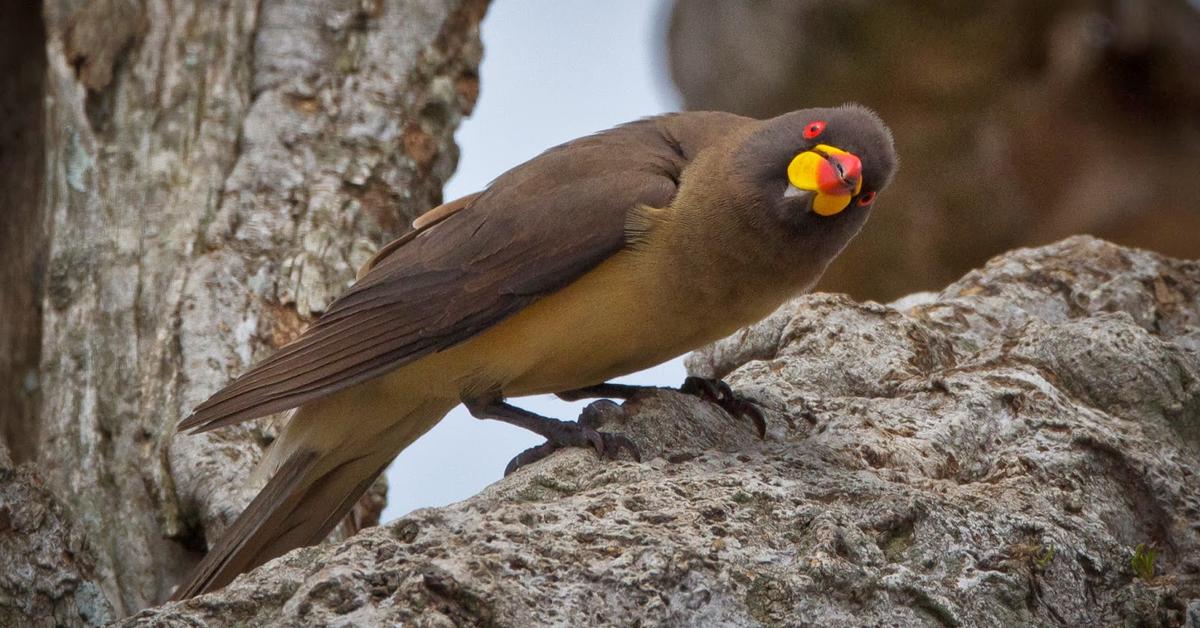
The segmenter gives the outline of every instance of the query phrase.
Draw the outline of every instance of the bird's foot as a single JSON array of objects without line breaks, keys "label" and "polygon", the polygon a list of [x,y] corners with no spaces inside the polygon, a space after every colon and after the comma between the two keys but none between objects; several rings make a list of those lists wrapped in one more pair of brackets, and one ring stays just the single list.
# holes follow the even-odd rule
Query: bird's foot
[{"label": "bird's foot", "polygon": [[760,437],[765,439],[766,433],[766,417],[762,409],[754,402],[736,393],[721,379],[689,376],[679,388],[680,392],[693,395],[720,407],[733,417],[746,418],[752,421]]},{"label": "bird's foot", "polygon": [[590,404],[583,409],[577,421],[572,422],[547,419],[546,430],[537,432],[547,437],[547,442],[523,451],[511,460],[503,473],[507,476],[524,466],[536,462],[565,447],[592,447],[602,459],[615,460],[622,449],[626,451],[637,461],[641,462],[641,453],[635,442],[622,434],[601,432],[596,429],[602,422],[605,416],[624,413],[619,405],[609,400],[600,400]]},{"label": "bird's foot", "polygon": [[[766,420],[765,413],[757,404],[734,392],[726,383],[719,379],[689,376],[679,388],[679,392],[692,395],[719,406],[734,418],[747,418],[753,423],[761,439],[766,437]],[[654,390],[658,387],[607,383],[556,393],[559,398],[569,401],[598,397],[622,399],[629,399],[648,390]]]},{"label": "bird's foot", "polygon": [[636,460],[641,461],[640,451],[633,441],[621,434],[601,432],[596,429],[601,423],[603,418],[614,413],[623,414],[623,408],[611,401],[603,400],[590,404],[583,411],[577,421],[563,421],[539,415],[505,403],[499,393],[483,397],[464,400],[464,404],[475,418],[500,420],[532,431],[546,438],[546,443],[529,449],[516,456],[507,466],[505,472],[506,476],[521,467],[541,459],[563,447],[592,447],[603,459],[615,459],[623,448]]},{"label": "bird's foot", "polygon": [[575,401],[583,399],[596,398],[618,399],[627,400],[647,391],[659,389],[658,387],[650,386],[606,383],[558,392],[556,396],[565,401]]}]

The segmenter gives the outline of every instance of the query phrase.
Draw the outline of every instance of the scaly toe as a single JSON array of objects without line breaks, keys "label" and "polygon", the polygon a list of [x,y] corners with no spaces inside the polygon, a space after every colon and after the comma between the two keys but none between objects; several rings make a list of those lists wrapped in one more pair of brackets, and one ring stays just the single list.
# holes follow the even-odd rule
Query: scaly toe
[{"label": "scaly toe", "polygon": [[766,435],[766,415],[758,405],[751,401],[739,398],[732,401],[729,408],[725,408],[733,415],[750,419],[753,423],[760,438],[765,439]]},{"label": "scaly toe", "polygon": [[615,460],[621,449],[626,450],[634,460],[640,463],[642,460],[640,449],[635,442],[622,434],[616,433],[602,433],[606,443],[607,458]]},{"label": "scaly toe", "polygon": [[624,408],[615,402],[607,399],[602,399],[593,402],[584,407],[579,416],[577,422],[582,426],[593,429],[597,429],[606,422],[608,418],[619,419],[624,418],[625,414]]},{"label": "scaly toe", "polygon": [[684,393],[693,395],[720,407],[735,418],[747,418],[753,423],[761,439],[766,437],[766,415],[757,404],[745,398],[733,391],[731,387],[722,380],[688,376],[679,390]]},{"label": "scaly toe", "polygon": [[633,459],[641,463],[641,453],[636,443],[624,435],[617,433],[602,432],[595,429],[604,422],[605,417],[615,414],[624,415],[624,410],[620,405],[608,400],[600,400],[586,406],[576,422],[558,422],[553,432],[553,438],[542,444],[525,450],[512,459],[505,468],[505,477],[519,469],[542,459],[563,447],[591,447],[601,459],[616,460],[622,450],[627,451]]},{"label": "scaly toe", "polygon": [[548,440],[546,443],[526,449],[511,460],[506,466],[504,472],[504,476],[506,477],[523,467],[541,460],[562,447]]}]

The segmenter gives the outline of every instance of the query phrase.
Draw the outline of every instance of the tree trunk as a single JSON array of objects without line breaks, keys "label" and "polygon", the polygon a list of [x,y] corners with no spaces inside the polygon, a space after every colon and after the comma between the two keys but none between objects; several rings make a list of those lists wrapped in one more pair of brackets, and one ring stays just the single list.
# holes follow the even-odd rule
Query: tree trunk
[{"label": "tree trunk", "polygon": [[[17,458],[36,458],[47,485],[78,521],[96,557],[97,577],[118,616],[162,600],[248,496],[241,485],[275,430],[268,420],[198,436],[174,436],[174,426],[192,407],[244,369],[291,338],[351,282],[354,271],[381,243],[403,231],[411,218],[440,201],[440,189],[457,161],[451,134],[477,95],[478,27],[486,0],[230,0],[195,2],[160,0],[46,0],[44,42],[5,54],[45,54],[45,112],[35,91],[26,91],[28,120],[44,119],[44,162],[34,133],[21,149],[44,165],[44,179],[30,173],[23,196],[26,220],[9,223],[0,243],[20,242],[35,253],[5,259],[5,282],[18,280],[31,297],[17,308],[26,318],[0,329],[0,343],[40,337],[40,348],[18,359],[41,364],[36,382],[3,363],[1,398],[7,442]],[[9,412],[34,396],[17,382],[41,396],[37,411]]]},{"label": "tree trunk", "polygon": [[0,441],[7,444],[16,463],[32,460],[36,440],[37,372],[40,343],[40,319],[38,301],[41,260],[40,252],[44,245],[39,209],[44,156],[42,126],[42,93],[45,70],[44,33],[38,4],[30,2],[12,3],[0,12],[0,251],[4,254],[0,267]]}]

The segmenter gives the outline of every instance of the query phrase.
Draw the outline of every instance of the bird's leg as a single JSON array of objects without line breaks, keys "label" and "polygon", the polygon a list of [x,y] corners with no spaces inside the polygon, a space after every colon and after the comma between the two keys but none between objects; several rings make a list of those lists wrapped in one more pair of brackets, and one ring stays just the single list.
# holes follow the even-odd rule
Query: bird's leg
[{"label": "bird's leg", "polygon": [[555,393],[557,397],[565,401],[574,401],[591,398],[601,398],[626,400],[644,391],[656,389],[658,387],[609,383],[604,383]]},{"label": "bird's leg", "polygon": [[506,476],[521,467],[541,459],[563,447],[592,447],[602,458],[615,459],[622,448],[627,450],[636,461],[641,461],[640,451],[633,441],[621,434],[600,432],[595,429],[602,415],[613,410],[620,411],[616,404],[602,401],[591,404],[582,412],[578,421],[564,421],[542,416],[506,403],[500,395],[492,394],[487,396],[463,400],[464,404],[475,418],[499,420],[529,430],[546,438],[546,443],[526,450],[510,461],[505,470]]},{"label": "bird's leg", "polygon": [[[719,379],[688,376],[678,390],[683,393],[693,395],[718,406],[734,417],[743,417],[751,420],[760,436],[765,438],[766,430],[765,414],[755,403],[734,392],[726,383]],[[560,398],[567,401],[591,398],[629,399],[640,393],[658,387],[607,383],[555,393]]]}]

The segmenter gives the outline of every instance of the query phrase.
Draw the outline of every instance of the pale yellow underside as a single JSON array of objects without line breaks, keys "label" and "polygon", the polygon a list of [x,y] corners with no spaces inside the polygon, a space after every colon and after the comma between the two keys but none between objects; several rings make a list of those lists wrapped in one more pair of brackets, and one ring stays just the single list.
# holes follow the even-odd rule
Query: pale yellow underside
[{"label": "pale yellow underside", "polygon": [[295,413],[271,458],[278,462],[297,447],[307,444],[327,450],[369,448],[390,458],[437,423],[461,398],[500,389],[507,397],[556,392],[595,384],[658,364],[723,336],[768,314],[786,296],[754,288],[720,298],[686,281],[671,280],[690,269],[664,267],[652,248],[623,251],[565,288],[538,301],[469,341],[423,358],[383,376],[306,405]]}]

